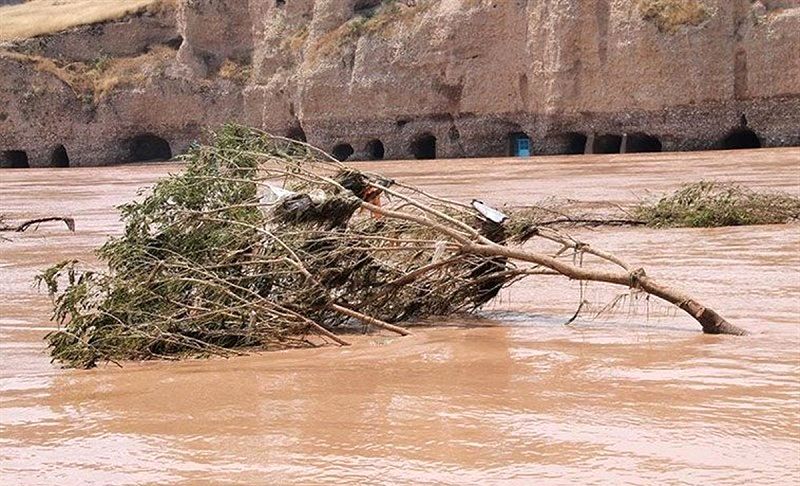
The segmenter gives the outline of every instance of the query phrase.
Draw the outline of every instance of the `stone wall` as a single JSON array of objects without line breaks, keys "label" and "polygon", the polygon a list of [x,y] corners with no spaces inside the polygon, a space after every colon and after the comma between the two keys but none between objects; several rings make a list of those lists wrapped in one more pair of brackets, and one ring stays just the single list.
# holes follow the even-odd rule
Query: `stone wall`
[{"label": "stone wall", "polygon": [[[383,2],[364,0],[183,0],[175,12],[155,17],[139,16],[6,46],[15,54],[0,54],[0,152],[26,151],[30,166],[50,166],[53,151],[64,145],[72,165],[94,165],[132,160],[131,140],[144,133],[161,137],[176,154],[209,128],[230,120],[258,126],[275,133],[301,137],[328,150],[345,143],[353,148],[351,159],[375,159],[378,140],[385,158],[414,158],[422,136],[435,136],[437,157],[495,156],[508,154],[511,134],[522,132],[531,137],[534,154],[574,153],[583,150],[640,150],[657,146],[664,150],[697,150],[723,148],[727,136],[751,129],[762,146],[800,146],[800,4],[790,0],[703,0],[708,15],[702,22],[666,31],[642,15],[638,0],[402,0]],[[143,55],[155,46],[167,46],[175,51],[168,65],[153,68],[134,84],[124,84],[101,99],[86,97],[37,62],[20,58],[20,53],[56,59],[59,68],[67,69],[63,57],[86,63],[99,51],[120,57]],[[131,42],[120,43],[120,36],[127,28]]]}]

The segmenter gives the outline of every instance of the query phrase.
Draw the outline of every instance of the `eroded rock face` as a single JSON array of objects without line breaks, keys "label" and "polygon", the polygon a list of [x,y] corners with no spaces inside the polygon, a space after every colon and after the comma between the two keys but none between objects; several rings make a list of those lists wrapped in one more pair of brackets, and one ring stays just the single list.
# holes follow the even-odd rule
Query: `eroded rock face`
[{"label": "eroded rock face", "polygon": [[14,51],[68,62],[96,62],[105,58],[130,56],[142,53],[151,46],[165,44],[176,48],[183,42],[179,32],[174,8],[160,8],[151,10],[145,10],[121,20],[104,22],[82,26],[52,35],[35,37],[14,43],[12,47]]},{"label": "eroded rock face", "polygon": [[[534,154],[624,150],[696,150],[731,146],[729,135],[753,131],[762,146],[800,145],[800,5],[790,0],[702,0],[703,16],[666,32],[642,13],[643,0],[403,0],[378,2],[369,0],[183,0],[174,14],[175,27],[144,28],[130,44],[136,53],[115,47],[120,56],[139,55],[157,45],[175,50],[171,60],[106,93],[101,99],[78,93],[56,75],[17,55],[0,55],[0,151],[26,151],[31,166],[49,165],[54,147],[65,146],[72,165],[91,165],[131,160],[131,139],[144,133],[161,137],[176,154],[207,127],[232,119],[274,132],[303,138],[328,150],[347,144],[355,150],[350,159],[413,158],[433,153],[439,157],[508,155],[512,134],[528,134]],[[83,38],[92,43],[85,27],[30,42],[26,45],[71,45]],[[61,48],[87,62],[86,48]]]}]

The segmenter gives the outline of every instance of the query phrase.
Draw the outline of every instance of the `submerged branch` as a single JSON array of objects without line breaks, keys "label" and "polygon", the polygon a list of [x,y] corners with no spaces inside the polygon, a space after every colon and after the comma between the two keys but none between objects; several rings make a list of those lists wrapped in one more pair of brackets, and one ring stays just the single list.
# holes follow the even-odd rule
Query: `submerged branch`
[{"label": "submerged branch", "polygon": [[401,335],[405,336],[410,334],[410,332],[403,328],[387,323],[375,318],[358,312],[336,304],[330,304],[331,309],[348,317],[356,319],[366,324],[371,325],[394,332]]},{"label": "submerged branch", "polygon": [[42,218],[38,218],[25,221],[17,225],[10,226],[4,224],[0,218],[0,231],[13,232],[23,232],[32,226],[42,223],[56,221],[64,222],[68,229],[73,232],[75,231],[75,220],[70,217],[46,217]]}]

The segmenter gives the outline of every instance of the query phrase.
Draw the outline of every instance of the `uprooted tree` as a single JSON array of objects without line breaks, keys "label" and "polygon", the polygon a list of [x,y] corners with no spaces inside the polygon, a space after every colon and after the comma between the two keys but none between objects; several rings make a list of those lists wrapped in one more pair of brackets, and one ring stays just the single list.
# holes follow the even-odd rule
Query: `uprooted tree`
[{"label": "uprooted tree", "polygon": [[[505,218],[467,204],[438,197],[417,188],[345,166],[323,152],[308,145],[232,124],[215,133],[211,144],[193,147],[186,156],[186,170],[159,181],[145,198],[120,207],[126,230],[97,251],[107,270],[88,271],[75,261],[63,262],[43,272],[40,278],[54,296],[57,330],[46,336],[53,359],[72,367],[90,367],[101,361],[162,358],[176,359],[189,355],[233,355],[251,347],[271,349],[313,345],[311,336],[347,345],[337,327],[353,321],[407,335],[403,324],[415,319],[477,309],[494,297],[502,287],[529,276],[560,276],[582,281],[605,282],[654,295],[686,311],[700,323],[705,333],[745,334],[686,293],[661,283],[620,259],[528,218]],[[548,243],[552,252],[531,251],[522,245],[532,238]]]}]

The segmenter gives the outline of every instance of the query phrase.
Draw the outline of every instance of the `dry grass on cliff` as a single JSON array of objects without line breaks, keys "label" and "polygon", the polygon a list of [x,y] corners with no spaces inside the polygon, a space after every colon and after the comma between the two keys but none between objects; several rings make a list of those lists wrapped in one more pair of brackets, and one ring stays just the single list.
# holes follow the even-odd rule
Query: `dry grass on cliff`
[{"label": "dry grass on cliff", "polygon": [[127,58],[114,58],[100,63],[96,62],[90,65],[87,80],[90,84],[91,92],[94,98],[98,100],[103,98],[116,89],[136,87],[144,84],[149,78],[163,75],[166,65],[175,55],[175,51],[165,46],[160,46],[147,53],[138,56]]},{"label": "dry grass on cliff", "polygon": [[676,31],[682,26],[698,26],[710,18],[711,13],[707,6],[702,2],[697,0],[639,0],[638,5],[640,11],[643,19],[654,23],[658,28],[662,32],[672,33]]},{"label": "dry grass on cliff", "polygon": [[60,63],[52,59],[39,56],[33,56],[7,51],[0,52],[0,56],[9,58],[32,65],[36,70],[55,76],[71,88],[75,95],[88,102],[95,102],[102,99],[116,89],[141,86],[150,78],[162,75],[167,64],[175,55],[175,51],[165,46],[159,46],[144,54],[135,57],[115,58],[101,58],[89,63],[78,62],[66,63]]},{"label": "dry grass on cliff", "polygon": [[282,39],[281,46],[282,50],[293,52],[299,52],[303,47],[308,38],[309,32],[308,27],[305,25]]},{"label": "dry grass on cliff", "polygon": [[101,22],[118,19],[147,8],[155,8],[162,2],[158,0],[32,0],[16,5],[0,7],[0,40],[22,39],[62,31],[76,26]]},{"label": "dry grass on cliff", "polygon": [[436,5],[436,1],[428,0],[419,0],[412,2],[393,0],[384,0],[379,6],[372,10],[355,16],[337,28],[320,37],[312,50],[312,58],[317,59],[331,55],[349,45],[353,45],[361,37],[371,35],[381,35],[388,37],[397,32],[398,28],[406,28],[421,14],[426,12]]},{"label": "dry grass on cliff", "polygon": [[222,63],[217,72],[217,75],[221,78],[236,82],[237,83],[243,83],[247,81],[251,73],[251,65],[234,59],[228,58]]}]

